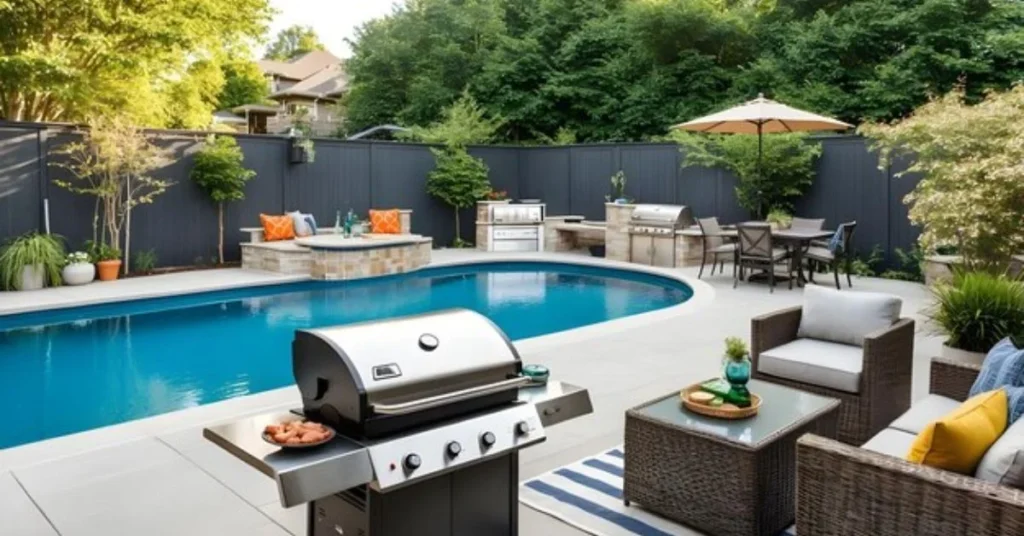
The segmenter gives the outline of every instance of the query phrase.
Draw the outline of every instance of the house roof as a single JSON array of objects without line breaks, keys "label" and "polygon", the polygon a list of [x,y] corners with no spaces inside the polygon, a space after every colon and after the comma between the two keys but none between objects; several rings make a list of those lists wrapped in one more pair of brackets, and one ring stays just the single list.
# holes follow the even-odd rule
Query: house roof
[{"label": "house roof", "polygon": [[244,124],[247,122],[245,118],[237,115],[227,110],[223,110],[214,112],[213,119],[215,123],[223,123]]},{"label": "house roof", "polygon": [[326,67],[306,78],[287,88],[271,94],[271,98],[287,96],[297,96],[313,98],[330,98],[340,96],[347,87],[348,79],[342,64],[335,64]]},{"label": "house roof", "polygon": [[281,111],[275,106],[269,106],[257,104],[246,104],[231,109],[230,111],[235,114],[244,114],[248,113],[253,114],[268,114],[273,115]]},{"label": "house roof", "polygon": [[342,64],[343,60],[326,51],[319,50],[310,52],[285,62],[272,60],[261,60],[257,62],[260,68],[266,73],[293,80],[303,80],[327,67]]}]

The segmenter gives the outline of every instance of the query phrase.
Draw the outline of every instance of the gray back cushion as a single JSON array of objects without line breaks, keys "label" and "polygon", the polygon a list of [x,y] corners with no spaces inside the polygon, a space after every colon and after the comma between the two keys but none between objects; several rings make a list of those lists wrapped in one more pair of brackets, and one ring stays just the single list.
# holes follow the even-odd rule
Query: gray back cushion
[{"label": "gray back cushion", "polygon": [[1020,419],[1010,426],[986,453],[976,471],[976,477],[983,480],[1017,488],[1024,490],[1024,419]]},{"label": "gray back cushion", "polygon": [[899,319],[902,303],[899,297],[887,294],[868,292],[841,291],[815,285],[807,285],[804,289],[804,300],[798,337],[816,339],[858,346],[862,346],[865,335],[890,326]]}]

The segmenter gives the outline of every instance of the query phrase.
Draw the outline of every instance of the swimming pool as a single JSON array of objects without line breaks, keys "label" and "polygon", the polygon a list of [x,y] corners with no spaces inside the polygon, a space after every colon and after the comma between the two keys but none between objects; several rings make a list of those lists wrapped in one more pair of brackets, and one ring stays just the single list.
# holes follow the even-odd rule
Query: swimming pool
[{"label": "swimming pool", "polygon": [[277,388],[292,384],[290,343],[295,329],[343,324],[459,307],[469,308],[488,316],[514,340],[537,336],[667,307],[690,299],[693,290],[677,280],[635,272],[568,264],[532,263],[490,263],[426,269],[410,274],[350,282],[306,282],[109,304],[0,317],[0,401],[6,412],[6,424],[0,428],[0,449]]}]

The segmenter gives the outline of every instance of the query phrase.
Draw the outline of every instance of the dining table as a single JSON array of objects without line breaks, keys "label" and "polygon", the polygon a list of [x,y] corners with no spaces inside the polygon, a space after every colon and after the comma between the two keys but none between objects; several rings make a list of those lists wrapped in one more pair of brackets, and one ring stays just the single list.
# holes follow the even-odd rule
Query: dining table
[{"label": "dining table", "polygon": [[[797,270],[797,282],[800,287],[807,281],[802,270],[802,262],[803,254],[813,241],[830,238],[835,234],[835,230],[789,229],[772,229],[772,240],[783,243],[790,249],[794,264]],[[723,238],[738,239],[738,232],[734,225],[726,225],[715,235]],[[683,231],[683,234],[694,236],[704,236],[698,226],[693,226]]]}]

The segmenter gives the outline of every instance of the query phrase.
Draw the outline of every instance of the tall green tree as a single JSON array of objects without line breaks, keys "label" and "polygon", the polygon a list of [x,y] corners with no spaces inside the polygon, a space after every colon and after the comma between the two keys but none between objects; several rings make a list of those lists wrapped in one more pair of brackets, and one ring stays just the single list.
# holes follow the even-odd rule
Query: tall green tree
[{"label": "tall green tree", "polygon": [[221,66],[224,82],[223,86],[217,98],[217,109],[228,109],[247,104],[258,104],[264,102],[269,94],[269,87],[263,73],[255,62],[245,59],[236,59],[224,62]]},{"label": "tall green tree", "polygon": [[312,26],[293,25],[280,31],[273,42],[267,47],[264,58],[272,60],[286,61],[315,50],[326,50]]},{"label": "tall green tree", "polygon": [[[127,111],[134,122],[151,125],[163,117],[148,110],[162,107],[177,80],[185,76],[196,58],[209,58],[225,48],[237,46],[264,33],[271,11],[267,0],[164,0],[157,2],[54,0],[10,0],[0,3],[0,118],[11,120],[53,121],[78,121],[93,115]],[[135,104],[137,99],[149,100],[144,107]]]}]

